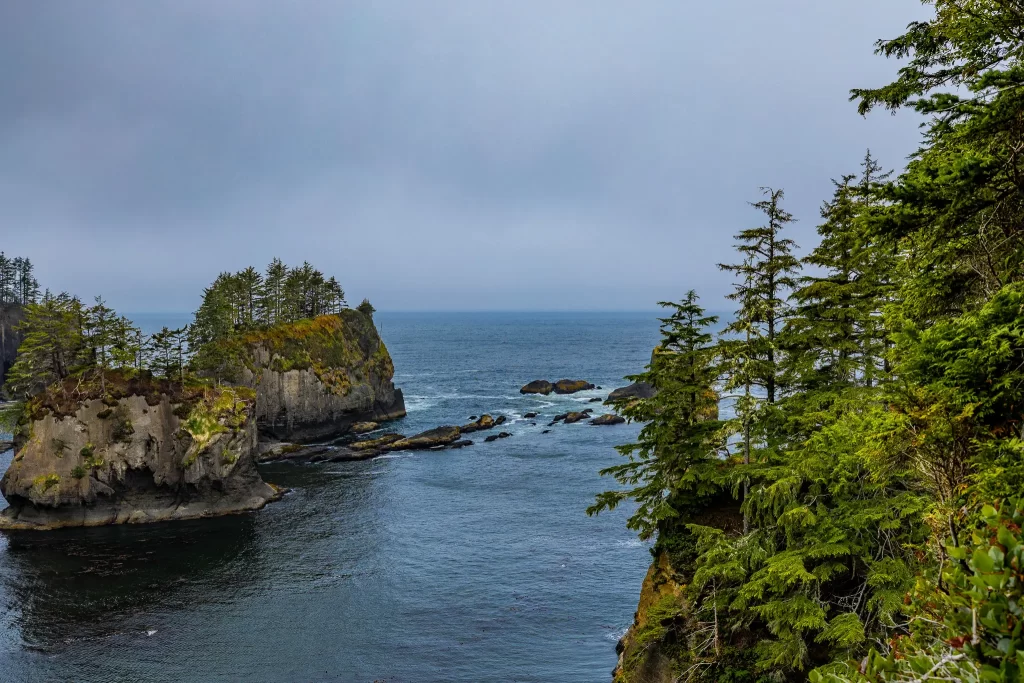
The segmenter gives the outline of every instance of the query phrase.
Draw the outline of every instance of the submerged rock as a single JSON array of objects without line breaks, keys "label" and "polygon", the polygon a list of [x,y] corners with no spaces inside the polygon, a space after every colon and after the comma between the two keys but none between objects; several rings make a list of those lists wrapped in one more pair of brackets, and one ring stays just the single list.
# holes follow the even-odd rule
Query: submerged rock
[{"label": "submerged rock", "polygon": [[590,421],[589,424],[594,425],[613,425],[622,424],[626,422],[624,418],[618,415],[612,414],[606,414],[595,418]]},{"label": "submerged rock", "polygon": [[500,416],[494,421],[494,425],[496,426],[504,424],[507,420],[507,416]]},{"label": "submerged rock", "polygon": [[554,389],[552,383],[546,380],[535,380],[523,386],[520,390],[520,394],[536,394],[549,395]]},{"label": "submerged rock", "polygon": [[586,390],[594,389],[596,386],[583,380],[560,379],[552,385],[555,393],[560,394],[571,394]]},{"label": "submerged rock", "polygon": [[538,417],[538,413],[534,412],[528,412],[524,414],[524,419],[530,419]]},{"label": "submerged rock", "polygon": [[553,418],[552,423],[553,424],[566,419],[570,413],[563,413],[558,415],[557,415]]},{"label": "submerged rock", "polygon": [[455,449],[460,449],[465,447],[472,446],[474,442],[470,440],[460,440],[452,443],[448,448]]},{"label": "submerged rock", "polygon": [[596,397],[589,399],[588,403],[595,403],[600,402],[603,400],[599,397]]},{"label": "submerged rock", "polygon": [[499,439],[501,439],[508,438],[512,436],[512,434],[507,432],[501,432],[497,435]]},{"label": "submerged rock", "polygon": [[257,436],[254,391],[243,387],[202,388],[161,393],[161,385],[155,384],[115,398],[109,393],[102,399],[85,397],[73,403],[61,403],[77,389],[52,391],[30,400],[28,435],[0,483],[0,490],[11,505],[0,516],[0,529],[50,529],[63,527],[152,522],[213,516],[256,510],[280,496],[280,491],[263,481],[255,467]]},{"label": "submerged rock", "polygon": [[424,450],[439,445],[446,446],[458,440],[461,434],[459,426],[441,426],[395,442],[388,446],[387,450]]},{"label": "submerged rock", "polygon": [[357,434],[362,434],[374,431],[379,428],[379,424],[376,422],[369,421],[371,422],[358,422],[352,425],[351,432]]}]

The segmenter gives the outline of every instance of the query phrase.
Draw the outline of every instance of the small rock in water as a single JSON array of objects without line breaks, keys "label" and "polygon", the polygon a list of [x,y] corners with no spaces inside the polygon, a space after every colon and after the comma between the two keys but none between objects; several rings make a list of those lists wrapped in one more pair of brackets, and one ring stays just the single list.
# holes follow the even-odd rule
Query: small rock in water
[{"label": "small rock in water", "polygon": [[535,412],[529,412],[524,415],[524,419],[528,419],[535,418],[539,415]]},{"label": "small rock in water", "polygon": [[495,419],[494,423],[496,426],[499,425],[504,424],[507,420],[506,416],[499,416],[499,417]]},{"label": "small rock in water", "polygon": [[550,429],[546,429],[542,431],[542,434],[547,434],[551,432],[551,430]]},{"label": "small rock in water", "polygon": [[479,416],[473,415],[468,418],[470,420],[477,420]]},{"label": "small rock in water", "polygon": [[[553,426],[557,424],[557,422],[553,421],[546,426],[550,427]],[[551,430],[546,430],[549,431]]]},{"label": "small rock in water", "polygon": [[473,441],[463,439],[465,440],[460,440],[453,443],[448,447],[451,449],[458,449],[473,445]]},{"label": "small rock in water", "polygon": [[551,382],[544,380],[534,380],[521,388],[519,393],[526,394],[540,394],[547,395],[551,393],[554,388]]},{"label": "small rock in water", "polygon": [[489,435],[483,440],[488,443],[495,441],[500,437],[497,435]]},{"label": "small rock in water", "polygon": [[497,435],[499,439],[500,438],[507,438],[512,436],[510,433],[506,432],[501,432]]},{"label": "small rock in water", "polygon": [[613,414],[605,414],[591,420],[589,424],[594,425],[610,425],[623,424],[626,420],[621,416]]},{"label": "small rock in water", "polygon": [[593,397],[595,398],[591,398],[588,402],[591,403],[595,403],[600,402],[603,400],[599,397]]},{"label": "small rock in water", "polygon": [[565,413],[557,415],[553,418],[553,422],[557,422],[561,420],[563,420],[567,417],[568,417],[569,413]]}]

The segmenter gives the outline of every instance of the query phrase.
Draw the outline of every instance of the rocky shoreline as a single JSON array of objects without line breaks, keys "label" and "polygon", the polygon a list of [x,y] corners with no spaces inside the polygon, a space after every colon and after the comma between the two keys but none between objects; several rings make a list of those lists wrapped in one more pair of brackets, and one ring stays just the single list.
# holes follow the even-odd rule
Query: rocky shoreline
[{"label": "rocky shoreline", "polygon": [[[444,425],[411,435],[388,431],[388,422],[406,415],[401,392],[391,382],[393,366],[377,335],[363,330],[349,351],[356,360],[333,370],[287,367],[261,343],[254,343],[253,366],[240,386],[192,389],[192,393],[133,380],[104,394],[69,401],[67,391],[38,400],[21,439],[12,444],[18,451],[0,486],[10,506],[0,514],[0,529],[34,529],[140,523],[198,518],[254,511],[281,497],[285,491],[263,481],[255,465],[282,461],[337,462],[365,460],[400,451],[445,451],[468,448],[478,443],[468,436],[479,434],[485,444],[513,437],[513,431],[497,430],[508,422],[506,415],[472,415],[468,423]],[[595,416],[592,408],[545,416],[537,410],[523,415],[532,427],[549,418],[548,427],[581,423],[602,427],[626,422],[614,412]],[[583,380],[539,381],[523,386],[521,393],[566,395],[599,388]],[[614,390],[606,400],[595,396],[588,401],[614,405],[612,398],[645,397],[646,389],[633,386]],[[342,443],[309,443],[313,437],[342,438]],[[333,338],[347,334],[342,328],[327,332]]]}]

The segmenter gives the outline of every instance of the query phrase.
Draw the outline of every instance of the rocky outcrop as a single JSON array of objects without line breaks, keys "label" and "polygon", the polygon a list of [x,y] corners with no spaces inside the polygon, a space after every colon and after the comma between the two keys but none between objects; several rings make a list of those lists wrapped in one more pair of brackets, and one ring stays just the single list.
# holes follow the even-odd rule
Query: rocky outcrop
[{"label": "rocky outcrop", "polygon": [[390,445],[403,440],[407,438],[400,434],[387,434],[376,439],[360,441],[349,444],[348,448],[355,451],[379,451]]},{"label": "rocky outcrop", "polygon": [[660,552],[652,564],[643,582],[638,606],[633,623],[616,647],[620,657],[614,673],[614,683],[638,682],[651,683],[673,683],[678,680],[678,673],[674,671],[673,662],[656,633],[661,626],[650,615],[667,602],[682,603],[683,587],[670,563],[668,553]]},{"label": "rocky outcrop", "polygon": [[50,529],[59,527],[151,522],[223,515],[258,509],[280,493],[262,480],[253,462],[256,449],[255,392],[245,388],[204,388],[165,393],[151,386],[148,391],[122,391],[120,396],[87,397],[66,405],[48,402],[45,395],[29,402],[28,419],[12,464],[0,482],[0,490],[11,506],[0,514],[0,529]]},{"label": "rocky outcrop", "polygon": [[460,429],[461,433],[465,434],[490,429],[494,427],[496,423],[494,419],[490,415],[484,414],[476,421],[463,426]]},{"label": "rocky outcrop", "polygon": [[557,394],[567,395],[586,390],[594,389],[596,386],[583,380],[562,379],[555,382],[551,382],[546,380],[534,380],[521,388],[519,393],[526,394],[537,394],[548,395],[553,392]]},{"label": "rocky outcrop", "polygon": [[404,439],[399,440],[387,446],[387,450],[424,450],[439,446],[447,446],[459,440],[461,432],[458,426],[441,426]]},{"label": "rocky outcrop", "polygon": [[239,374],[242,384],[256,389],[256,418],[260,433],[269,438],[288,441],[309,441],[342,435],[359,422],[378,422],[405,416],[405,407],[401,391],[392,382],[395,367],[370,318],[357,310],[345,309],[338,315],[330,315],[277,326],[245,335],[240,341],[243,349]]},{"label": "rocky outcrop", "polygon": [[553,389],[555,393],[564,395],[573,394],[581,391],[594,389],[596,386],[583,380],[560,379],[553,384]]},{"label": "rocky outcrop", "polygon": [[657,393],[655,388],[647,382],[638,382],[630,385],[613,390],[609,395],[607,400],[609,403],[625,399],[646,399],[653,398]]},{"label": "rocky outcrop", "polygon": [[589,412],[568,412],[563,418],[564,424],[571,424],[585,420],[589,418],[590,414]]},{"label": "rocky outcrop", "polygon": [[351,432],[355,434],[362,434],[374,431],[379,428],[379,424],[376,422],[357,422],[351,426]]},{"label": "rocky outcrop", "polygon": [[601,426],[604,425],[613,425],[622,424],[626,422],[624,418],[618,415],[612,414],[606,414],[590,420],[589,424]]},{"label": "rocky outcrop", "polygon": [[552,383],[546,380],[534,380],[523,386],[520,390],[520,394],[534,394],[549,395],[554,389]]}]

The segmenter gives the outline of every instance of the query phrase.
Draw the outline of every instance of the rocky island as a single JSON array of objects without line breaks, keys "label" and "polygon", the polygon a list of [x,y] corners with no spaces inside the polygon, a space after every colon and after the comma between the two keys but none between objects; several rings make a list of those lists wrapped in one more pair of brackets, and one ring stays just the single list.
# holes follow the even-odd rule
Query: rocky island
[{"label": "rocky island", "polygon": [[357,426],[365,432],[370,422],[376,423],[401,417],[406,414],[402,393],[392,382],[394,367],[390,356],[370,318],[357,310],[345,309],[336,314],[285,324],[247,334],[241,341],[244,350],[241,383],[256,390],[256,420],[261,435],[278,440],[300,442],[339,436]]},{"label": "rocky island", "polygon": [[345,307],[340,287],[307,265],[291,270],[274,260],[264,281],[255,269],[220,276],[205,294],[191,326],[145,336],[126,319],[118,316],[99,299],[89,308],[67,293],[25,303],[24,339],[5,388],[16,401],[15,457],[0,483],[0,490],[11,506],[0,514],[0,529],[39,529],[177,520],[252,511],[279,497],[282,491],[263,481],[256,467],[257,456],[288,451],[289,447],[262,447],[260,437],[303,442],[377,428],[375,423],[405,415],[403,395],[392,383],[394,364],[372,321],[373,309],[366,300],[356,310]]},{"label": "rocky island", "polygon": [[184,387],[148,379],[129,379],[119,373],[106,376],[102,393],[98,385],[65,382],[33,398],[28,404],[15,458],[0,482],[0,489],[10,505],[0,516],[0,529],[50,529],[62,527],[147,522],[203,517],[256,510],[281,494],[260,478],[253,456],[257,438],[254,391],[241,387]]}]

